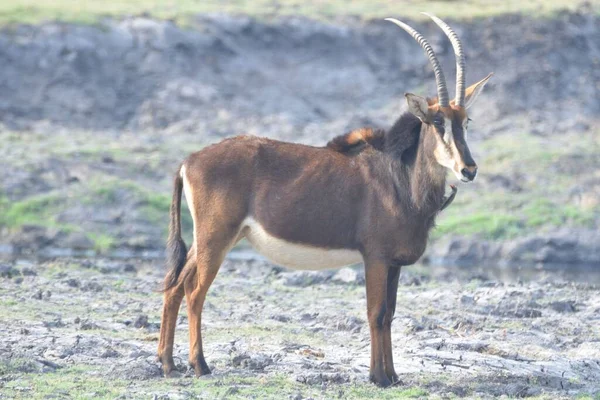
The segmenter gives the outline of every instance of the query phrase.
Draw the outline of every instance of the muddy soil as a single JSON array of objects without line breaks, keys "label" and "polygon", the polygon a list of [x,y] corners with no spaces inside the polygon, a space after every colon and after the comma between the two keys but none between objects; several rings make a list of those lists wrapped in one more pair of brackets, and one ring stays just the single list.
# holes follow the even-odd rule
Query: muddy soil
[{"label": "muddy soil", "polygon": [[[196,380],[188,368],[187,318],[184,304],[177,327],[175,358],[181,377],[164,381],[155,354],[160,324],[161,296],[156,290],[163,275],[159,261],[87,259],[68,259],[40,262],[17,260],[0,264],[0,398],[40,398],[42,377],[47,386],[75,367],[82,386],[90,376],[113,382],[121,398],[215,398],[215,390],[226,390],[224,398],[357,398],[356,390],[376,390],[367,382],[369,358],[369,333],[365,310],[364,275],[360,268],[318,272],[292,272],[252,257],[228,258],[209,292],[203,317],[205,353],[214,375]],[[451,269],[416,266],[403,269],[398,296],[398,308],[393,327],[395,363],[402,385],[376,393],[377,398],[412,393],[412,397],[435,398],[469,397],[478,398],[539,396],[550,399],[600,395],[600,278],[589,271],[577,276],[538,270]],[[275,380],[278,394],[243,390],[261,390]],[[69,398],[69,394],[56,392],[54,398]],[[239,377],[253,382],[240,386]]]}]

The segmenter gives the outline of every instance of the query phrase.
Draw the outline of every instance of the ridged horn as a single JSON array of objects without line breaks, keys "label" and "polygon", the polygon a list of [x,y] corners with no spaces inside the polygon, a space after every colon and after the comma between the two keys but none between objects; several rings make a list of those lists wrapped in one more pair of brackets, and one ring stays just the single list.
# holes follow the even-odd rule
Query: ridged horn
[{"label": "ridged horn", "polygon": [[417,31],[408,25],[394,18],[386,18],[385,20],[395,24],[411,35],[424,50],[433,68],[437,85],[438,99],[439,106],[445,107],[449,106],[449,97],[445,78],[440,64],[431,46],[425,38]]},{"label": "ridged horn", "polygon": [[456,84],[455,105],[464,107],[465,97],[465,79],[466,81],[465,72],[465,59],[461,41],[458,36],[451,27],[439,18],[428,13],[423,12],[423,14],[431,18],[443,31],[451,42],[454,50],[456,61]]}]

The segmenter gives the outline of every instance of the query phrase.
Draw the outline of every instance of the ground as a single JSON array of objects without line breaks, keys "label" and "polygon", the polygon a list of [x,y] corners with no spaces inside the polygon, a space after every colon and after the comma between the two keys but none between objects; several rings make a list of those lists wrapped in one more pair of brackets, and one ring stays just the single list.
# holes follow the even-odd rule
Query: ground
[{"label": "ground", "polygon": [[569,398],[600,399],[600,330],[598,324],[600,301],[597,274],[563,277],[561,273],[538,271],[524,272],[476,269],[456,270],[422,266],[406,267],[402,274],[397,313],[393,326],[395,364],[402,381],[398,386],[382,390],[368,383],[369,341],[363,278],[359,268],[314,273],[289,271],[250,257],[227,259],[209,293],[203,318],[206,357],[214,375],[196,379],[187,367],[187,319],[184,305],[177,328],[175,359],[182,376],[164,380],[155,355],[160,323],[161,295],[156,291],[163,276],[159,261],[89,259],[91,260],[19,261],[2,265],[0,292],[0,398],[156,398],[163,399],[268,398],[279,399],[380,398],[490,398],[498,396],[552,399]]},{"label": "ground", "polygon": [[[600,22],[598,1],[538,0],[403,1],[319,1],[65,1],[3,0],[0,4],[0,329],[0,398],[319,399],[342,398],[477,398],[600,399],[599,264],[600,200],[600,101]],[[446,37],[418,11],[428,11],[449,19],[463,40],[467,52],[469,84],[493,71],[497,73],[470,114],[469,144],[481,172],[473,184],[460,186],[455,203],[441,214],[423,263],[472,263],[480,268],[416,266],[403,269],[396,317],[393,327],[395,364],[403,382],[384,391],[368,383],[369,342],[361,268],[315,273],[291,272],[269,264],[240,248],[225,264],[208,295],[204,317],[206,357],[214,375],[195,380],[187,366],[187,319],[184,305],[177,328],[175,355],[180,377],[165,380],[155,359],[162,301],[158,288],[164,273],[162,263],[173,174],[186,155],[231,135],[246,133],[320,146],[335,136],[363,126],[389,127],[404,109],[402,93],[434,94],[434,79],[426,58],[411,38],[380,18],[393,16],[407,20],[431,40],[452,87],[454,59]],[[183,205],[184,236],[189,239],[191,220]]]}]

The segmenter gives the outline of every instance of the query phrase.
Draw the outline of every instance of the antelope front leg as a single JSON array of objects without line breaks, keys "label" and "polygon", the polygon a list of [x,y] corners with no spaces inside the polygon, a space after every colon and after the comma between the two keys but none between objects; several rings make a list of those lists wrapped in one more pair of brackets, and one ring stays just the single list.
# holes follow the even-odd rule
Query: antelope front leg
[{"label": "antelope front leg", "polygon": [[387,297],[388,267],[386,263],[379,260],[365,261],[367,308],[368,318],[370,327],[371,345],[370,380],[380,387],[389,387],[392,383],[385,370],[385,346],[384,323],[387,310]]},{"label": "antelope front leg", "polygon": [[398,266],[393,266],[388,268],[387,281],[387,307],[384,319],[383,327],[384,349],[384,366],[385,372],[389,379],[394,383],[398,382],[399,380],[394,368],[392,347],[391,330],[392,321],[395,313],[396,305],[398,284],[401,268]]}]

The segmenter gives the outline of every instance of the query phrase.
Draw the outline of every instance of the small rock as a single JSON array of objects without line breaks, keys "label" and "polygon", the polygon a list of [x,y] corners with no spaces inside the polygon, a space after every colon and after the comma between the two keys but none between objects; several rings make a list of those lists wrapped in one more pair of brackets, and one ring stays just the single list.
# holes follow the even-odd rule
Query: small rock
[{"label": "small rock", "polygon": [[128,360],[125,362],[114,365],[109,372],[109,375],[115,378],[133,381],[147,380],[154,378],[158,378],[163,376],[163,372],[156,362],[150,362],[143,358],[139,358],[132,362]]},{"label": "small rock", "polygon": [[332,277],[332,281],[341,283],[354,284],[364,284],[365,280],[365,275],[364,270],[358,270],[350,267],[346,267],[341,269]]},{"label": "small rock", "polygon": [[335,325],[336,329],[343,331],[348,331],[354,333],[358,333],[365,322],[362,320],[353,316],[349,316],[338,322]]},{"label": "small rock", "polygon": [[141,316],[140,314],[134,323],[134,327],[137,328],[146,328],[149,326],[148,317],[149,316],[145,315],[142,314]]},{"label": "small rock", "polygon": [[578,311],[575,301],[557,301],[549,304],[552,309],[557,312],[562,313],[573,313]]},{"label": "small rock", "polygon": [[467,305],[474,305],[476,301],[474,297],[474,296],[467,295],[463,295],[460,300],[462,304]]},{"label": "small rock", "polygon": [[33,294],[31,298],[39,300],[47,299],[51,297],[51,292],[49,291],[45,291],[45,292],[41,289],[40,289],[34,294]]},{"label": "small rock", "polygon": [[100,356],[102,358],[116,358],[122,356],[117,351],[111,348],[107,348]]},{"label": "small rock", "polygon": [[12,244],[17,248],[25,248],[40,249],[46,246],[53,244],[57,233],[45,227],[37,225],[23,225],[18,232],[15,233],[12,238]]},{"label": "small rock", "polygon": [[350,381],[349,375],[337,372],[332,373],[310,373],[298,375],[296,377],[296,381],[310,385],[320,385],[324,383],[346,383]]},{"label": "small rock", "polygon": [[70,278],[63,282],[66,284],[71,287],[73,287],[75,288],[80,286],[80,281],[74,278]]},{"label": "small rock", "polygon": [[264,354],[259,354],[250,356],[246,354],[242,354],[232,357],[232,365],[241,367],[242,368],[254,371],[260,371],[265,369],[269,365],[273,364],[273,360],[271,357]]},{"label": "small rock", "polygon": [[21,284],[23,281],[24,280],[23,277],[19,276],[20,277],[17,277],[12,281],[16,284]]},{"label": "small rock", "polygon": [[82,286],[81,287],[81,291],[88,292],[88,291],[99,292],[103,290],[103,286],[98,283],[99,282],[91,281]]},{"label": "small rock", "polygon": [[37,276],[37,272],[33,269],[25,267],[27,268],[21,268],[21,274],[24,276]]},{"label": "small rock", "polygon": [[290,321],[291,319],[289,316],[277,314],[278,315],[272,315],[271,314],[270,319],[277,321],[286,323]]},{"label": "small rock", "polygon": [[80,232],[72,232],[67,235],[68,236],[61,241],[63,245],[69,248],[81,250],[93,249],[95,245],[93,241],[89,239],[86,235]]},{"label": "small rock", "polygon": [[137,272],[137,271],[136,267],[132,264],[128,264],[130,263],[123,265],[123,271],[126,272],[134,273]]},{"label": "small rock", "polygon": [[88,320],[85,320],[81,322],[80,327],[81,330],[92,330],[101,329],[100,326],[93,322]]},{"label": "small rock", "polygon": [[0,264],[0,277],[7,278],[13,278],[11,277],[16,276],[20,275],[20,271],[12,266],[10,265],[4,264]]},{"label": "small rock", "polygon": [[59,316],[52,321],[46,321],[42,324],[46,327],[49,328],[60,328],[66,326],[66,324],[62,322],[62,320]]},{"label": "small rock", "polygon": [[129,358],[139,358],[143,357],[144,358],[149,357],[153,355],[151,352],[143,350],[132,350],[128,355]]},{"label": "small rock", "polygon": [[318,313],[303,313],[300,318],[301,321],[304,322],[309,322],[315,320],[318,315]]}]

